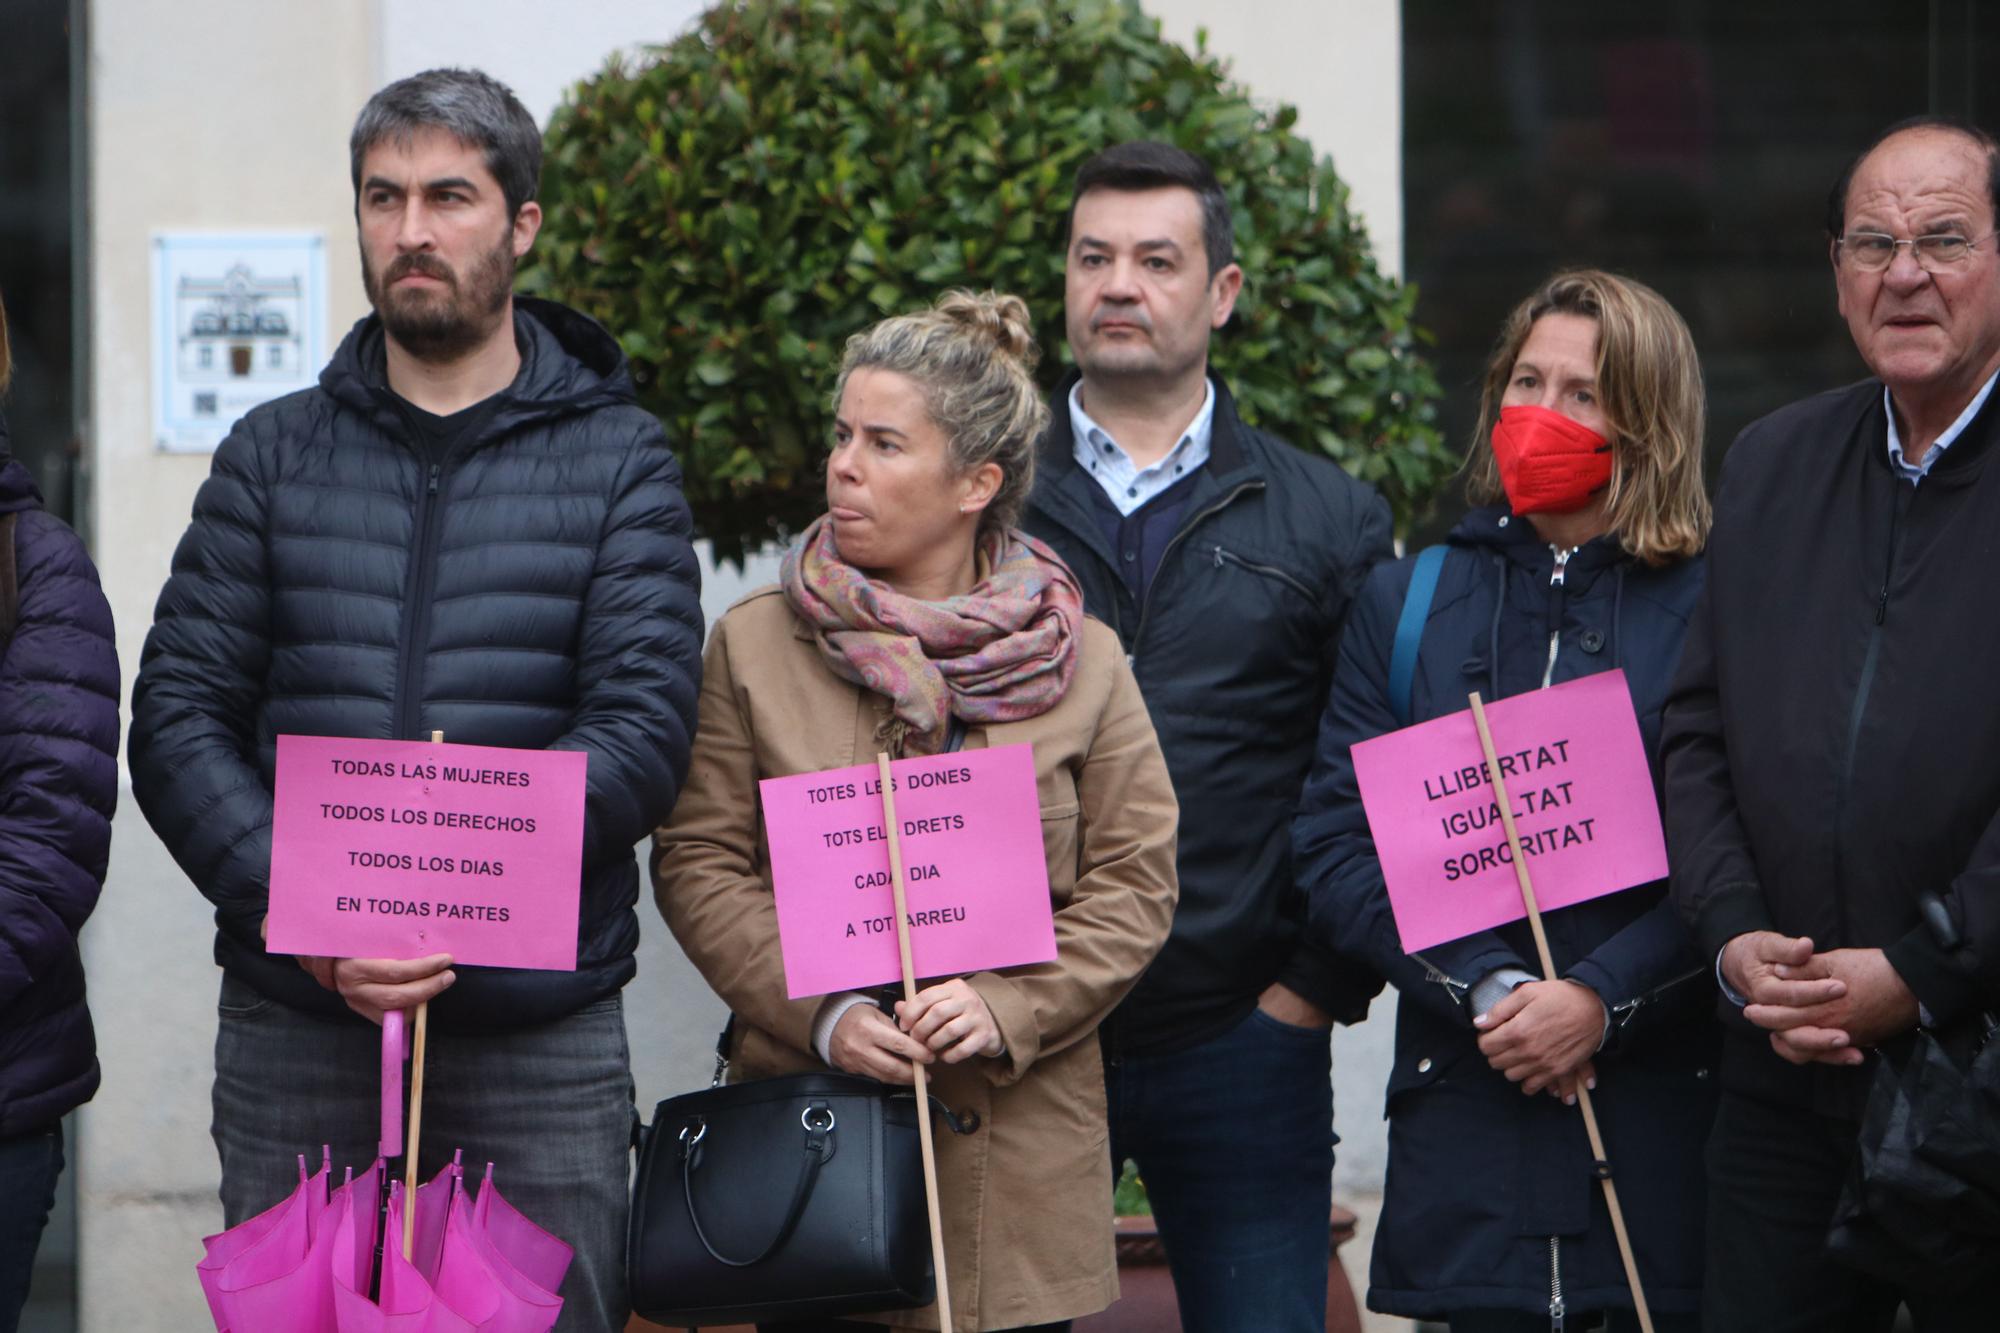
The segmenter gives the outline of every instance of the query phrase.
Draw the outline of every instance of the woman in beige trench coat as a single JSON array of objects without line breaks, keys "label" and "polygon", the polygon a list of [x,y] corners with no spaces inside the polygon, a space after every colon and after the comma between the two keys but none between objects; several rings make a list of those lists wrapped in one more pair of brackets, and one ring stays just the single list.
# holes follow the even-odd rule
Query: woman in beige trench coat
[{"label": "woman in beige trench coat", "polygon": [[[1011,527],[1028,490],[1046,408],[1028,373],[1035,351],[1019,299],[953,292],[931,310],[886,321],[851,341],[843,362],[827,481],[829,510],[786,555],[780,586],[751,594],[721,619],[708,645],[692,770],[670,824],[659,832],[653,870],[658,904],[685,952],[739,1018],[732,1077],[750,1079],[830,1066],[907,1085],[913,1059],[926,1063],[933,1092],[956,1112],[977,1112],[977,1130],[937,1136],[945,1247],[956,1331],[1057,1328],[1116,1299],[1105,1100],[1096,1029],[1165,941],[1175,900],[1175,800],[1145,707],[1115,635],[1083,614],[1075,582],[1053,553]],[[966,748],[1032,743],[1057,941],[1055,962],[931,981],[891,1016],[859,994],[788,1001],[756,784],[762,779],[870,762],[876,753],[931,754],[959,741]],[[936,1307],[873,1316],[895,1328],[938,1329]],[[867,1327],[824,1322],[785,1330]]]}]

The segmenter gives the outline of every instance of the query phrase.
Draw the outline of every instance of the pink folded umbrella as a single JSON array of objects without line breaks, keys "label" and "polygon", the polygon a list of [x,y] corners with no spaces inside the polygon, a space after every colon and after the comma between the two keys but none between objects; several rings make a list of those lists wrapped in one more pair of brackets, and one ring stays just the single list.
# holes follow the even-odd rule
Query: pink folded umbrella
[{"label": "pink folded umbrella", "polygon": [[[556,1294],[574,1254],[570,1246],[531,1222],[498,1193],[490,1163],[476,1203],[465,1189],[459,1155],[432,1180],[413,1188],[421,1120],[426,1005],[417,1011],[407,1149],[403,1141],[402,1061],[405,1043],[402,1013],[386,1015],[383,1033],[380,1157],[362,1174],[329,1191],[330,1153],[324,1150],[320,1173],[309,1177],[301,1157],[299,1184],[283,1202],[235,1228],[208,1238],[197,1271],[219,1333],[548,1333],[564,1305]],[[392,1179],[385,1158],[404,1156],[410,1185]]]}]

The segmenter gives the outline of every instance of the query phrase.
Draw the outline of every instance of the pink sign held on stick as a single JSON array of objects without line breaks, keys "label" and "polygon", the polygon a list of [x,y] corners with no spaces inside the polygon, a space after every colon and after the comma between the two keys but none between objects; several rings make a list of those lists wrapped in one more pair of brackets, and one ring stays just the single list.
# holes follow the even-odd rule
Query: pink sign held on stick
[{"label": "pink sign held on stick", "polygon": [[[1656,795],[1624,672],[1615,670],[1484,705],[1540,909],[1549,911],[1663,878],[1668,868]],[[1352,746],[1356,776],[1403,946],[1408,953],[1527,916],[1474,719],[1467,709]]]},{"label": "pink sign held on stick", "polygon": [[[914,967],[918,977],[937,977],[1053,960],[1056,948],[1032,749],[1024,744],[900,760],[892,764]],[[872,764],[766,780],[760,783],[788,993],[794,999],[901,980],[887,841],[877,766]]]},{"label": "pink sign held on stick", "polygon": [[278,737],[267,947],[273,953],[362,958],[410,958],[449,952],[455,963],[574,971],[578,928],[586,755],[581,752],[285,735]]}]

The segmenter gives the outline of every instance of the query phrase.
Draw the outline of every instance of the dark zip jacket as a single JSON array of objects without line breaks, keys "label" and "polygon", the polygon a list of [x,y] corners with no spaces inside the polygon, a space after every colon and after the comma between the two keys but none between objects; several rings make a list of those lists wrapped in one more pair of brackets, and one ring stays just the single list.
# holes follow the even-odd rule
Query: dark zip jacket
[{"label": "dark zip jacket", "polygon": [[424,740],[437,729],[451,742],[588,753],[578,971],[570,973],[465,967],[432,1009],[440,1024],[504,1028],[552,1020],[617,990],[634,974],[636,843],[669,813],[687,769],[700,670],[699,579],[678,468],[656,420],[635,405],[623,355],[603,328],[558,304],[517,297],[514,327],[523,365],[476,430],[433,464],[405,404],[387,389],[382,328],[371,316],[349,333],[316,387],[253,409],[221,445],[158,603],[134,692],[130,748],[134,793],[154,829],[217,913],[216,961],[268,997],[329,1017],[347,1016],[346,1006],[287,957],[265,954],[258,935],[268,898],[275,738],[279,733]]},{"label": "dark zip jacket", "polygon": [[[1387,1186],[1371,1269],[1370,1308],[1418,1318],[1496,1307],[1547,1315],[1558,1296],[1572,1312],[1632,1305],[1579,1112],[1546,1094],[1528,1097],[1485,1062],[1466,1004],[1468,990],[1500,967],[1542,975],[1526,921],[1404,955],[1350,761],[1349,746],[1395,729],[1387,668],[1414,561],[1379,567],[1365,585],[1348,624],[1316,758],[1292,832],[1317,936],[1386,976],[1401,992],[1385,1113],[1392,1121]],[[1611,1019],[1594,1098],[1653,1310],[1692,1311],[1700,1301],[1704,1197],[1701,1153],[1714,1107],[1718,1030],[1711,1016],[1715,987],[1669,902],[1663,881],[1549,912],[1544,920],[1557,972],[1596,992]],[[1413,723],[1465,710],[1470,690],[1494,700],[1616,668],[1624,669],[1649,756],[1657,754],[1661,707],[1703,576],[1699,558],[1652,569],[1632,559],[1608,536],[1577,549],[1554,585],[1554,555],[1528,522],[1496,506],[1473,511],[1455,527],[1421,639],[1409,700]]]},{"label": "dark zip jacket", "polygon": [[0,417],[0,514],[16,513],[13,547],[18,604],[13,635],[0,641],[0,1140],[46,1128],[97,1091],[99,1072],[78,936],[104,885],[117,787],[119,677],[111,611],[83,544],[65,524],[43,511],[41,496],[27,469],[10,454],[6,421]]},{"label": "dark zip jacket", "polygon": [[[1810,936],[1818,948],[1877,947],[1940,1023],[2000,999],[2000,612],[2000,467],[1995,464],[1996,394],[1914,488],[1889,470],[1882,383],[1871,380],[1790,405],[1748,427],[1728,453],[1718,493],[1708,589],[1694,619],[1666,720],[1667,820],[1674,894],[1710,962],[1735,934],[1758,929]],[[1769,1049],[1767,1035],[1736,1018],[1724,1062],[1725,1087],[1858,1119],[1870,1069],[1789,1065]],[[1948,952],[1919,919],[1919,895],[1939,894],[1965,943]]]},{"label": "dark zip jacket", "polygon": [[1142,690],[1181,806],[1177,858],[1181,894],[1170,938],[1153,965],[1104,1028],[1112,1054],[1183,1050],[1242,1021],[1266,985],[1278,980],[1339,1019],[1358,1020],[1382,983],[1364,968],[1338,962],[1302,940],[1303,903],[1294,880],[1287,829],[1312,753],[1312,741],[1349,602],[1370,567],[1389,553],[1390,517],[1384,501],[1329,460],[1310,455],[1244,423],[1218,380],[1210,460],[1195,476],[1182,518],[1141,605],[1135,603],[1093,512],[1094,479],[1075,464],[1068,401],[1073,373],[1055,395],[1024,527],[1054,547],[1079,577],[1087,609],[1118,632]]}]

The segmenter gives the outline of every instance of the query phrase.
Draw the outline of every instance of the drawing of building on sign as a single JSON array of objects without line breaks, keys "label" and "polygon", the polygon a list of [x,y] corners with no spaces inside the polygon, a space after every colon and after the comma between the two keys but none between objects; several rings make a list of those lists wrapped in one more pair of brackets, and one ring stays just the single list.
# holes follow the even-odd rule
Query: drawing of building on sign
[{"label": "drawing of building on sign", "polygon": [[177,369],[182,382],[191,386],[218,385],[243,381],[291,381],[301,376],[304,350],[301,317],[305,283],[297,272],[262,277],[240,261],[219,276],[181,275],[176,288]]}]

